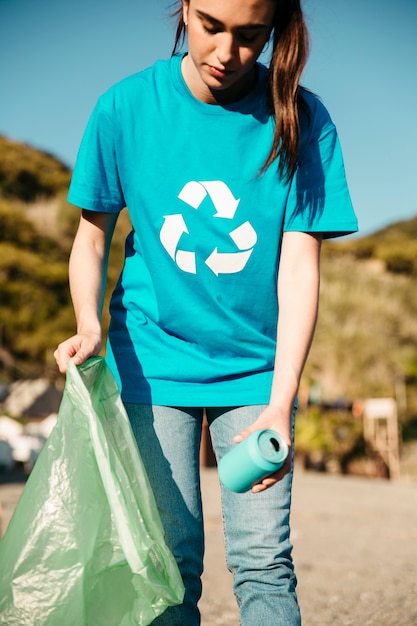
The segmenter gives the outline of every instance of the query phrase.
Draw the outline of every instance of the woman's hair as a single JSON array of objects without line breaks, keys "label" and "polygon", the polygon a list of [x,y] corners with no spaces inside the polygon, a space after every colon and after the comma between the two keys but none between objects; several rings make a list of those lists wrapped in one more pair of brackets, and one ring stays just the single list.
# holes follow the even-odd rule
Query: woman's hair
[{"label": "woman's hair", "polygon": [[[271,38],[273,44],[268,78],[270,107],[275,119],[275,128],[273,141],[270,153],[261,169],[263,173],[278,158],[278,171],[284,178],[289,179],[295,171],[297,165],[299,145],[299,116],[300,108],[306,109],[306,105],[299,87],[299,81],[307,60],[309,48],[309,36],[299,0],[272,0],[275,4],[273,27]],[[182,14],[182,6],[174,14],[178,18],[173,54],[181,47],[185,37],[185,26]]]}]

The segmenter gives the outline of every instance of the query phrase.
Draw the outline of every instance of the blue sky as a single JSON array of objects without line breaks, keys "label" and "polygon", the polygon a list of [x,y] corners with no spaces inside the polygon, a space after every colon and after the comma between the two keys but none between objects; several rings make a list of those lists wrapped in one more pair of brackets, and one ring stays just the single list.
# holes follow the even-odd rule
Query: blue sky
[{"label": "blue sky", "polygon": [[[390,223],[417,215],[417,0],[303,0],[312,41],[310,59],[302,82],[321,97],[337,125],[343,149],[348,180],[363,236]],[[83,130],[98,96],[116,81],[149,65],[156,59],[169,57],[175,28],[168,15],[172,5],[167,0],[0,0],[0,134],[29,143],[56,155],[69,165],[73,166]]]}]

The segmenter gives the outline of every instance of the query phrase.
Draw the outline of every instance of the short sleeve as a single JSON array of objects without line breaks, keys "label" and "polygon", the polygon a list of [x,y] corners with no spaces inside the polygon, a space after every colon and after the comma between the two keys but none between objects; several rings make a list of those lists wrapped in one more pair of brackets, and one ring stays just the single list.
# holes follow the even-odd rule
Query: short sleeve
[{"label": "short sleeve", "polygon": [[310,111],[303,118],[301,134],[299,163],[292,181],[288,198],[284,223],[284,231],[296,231],[316,233],[323,233],[324,239],[349,234],[358,231],[358,225],[347,184],[342,153],[336,129],[325,107],[312,94],[306,94],[306,102]]},{"label": "short sleeve", "polygon": [[118,174],[115,139],[117,135],[114,128],[115,122],[113,111],[111,92],[100,98],[90,118],[83,136],[77,157],[68,195],[68,202],[84,209],[103,212],[120,212],[125,206],[125,201]]}]

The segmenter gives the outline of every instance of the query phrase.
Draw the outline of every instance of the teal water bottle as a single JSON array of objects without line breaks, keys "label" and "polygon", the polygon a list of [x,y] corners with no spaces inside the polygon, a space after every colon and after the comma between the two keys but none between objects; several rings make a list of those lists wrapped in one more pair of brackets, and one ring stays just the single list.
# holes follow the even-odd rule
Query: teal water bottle
[{"label": "teal water bottle", "polygon": [[254,432],[240,443],[235,445],[220,461],[218,467],[219,477],[224,486],[234,492],[241,493],[248,491],[254,484],[259,482],[264,478],[272,474],[282,467],[288,455],[288,445],[278,432],[268,429]]}]

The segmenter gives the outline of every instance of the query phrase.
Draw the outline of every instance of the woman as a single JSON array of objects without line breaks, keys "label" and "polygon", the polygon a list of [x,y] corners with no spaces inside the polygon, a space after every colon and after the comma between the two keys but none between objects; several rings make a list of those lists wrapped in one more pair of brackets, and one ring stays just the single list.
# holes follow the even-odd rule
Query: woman
[{"label": "woman", "polygon": [[[153,488],[170,547],[177,559],[186,589],[184,604],[167,610],[155,623],[193,626],[201,623],[198,610],[203,562],[203,527],[199,478],[199,449],[204,407],[217,459],[254,431],[269,427],[280,432],[292,450],[296,394],[315,328],[319,288],[319,257],[322,238],[354,232],[357,227],[346,184],[342,159],[334,125],[318,99],[298,86],[307,55],[307,34],[299,0],[182,0],[173,57],[120,82],[100,98],[82,140],[68,200],[83,209],[70,260],[70,282],[78,333],[61,344],[55,354],[60,370],[65,373],[69,357],[79,364],[102,349],[101,315],[108,253],[118,212],[127,205],[133,228],[126,242],[125,266],[111,300],[111,320],[106,357],[116,377]],[[236,494],[222,488],[222,500],[228,565],[233,575],[242,626],[300,625],[289,526],[293,453],[279,472],[255,485],[249,493]],[[269,70],[257,62],[259,55],[271,38],[272,58]],[[176,53],[186,33],[188,53]]]}]

